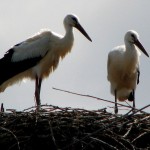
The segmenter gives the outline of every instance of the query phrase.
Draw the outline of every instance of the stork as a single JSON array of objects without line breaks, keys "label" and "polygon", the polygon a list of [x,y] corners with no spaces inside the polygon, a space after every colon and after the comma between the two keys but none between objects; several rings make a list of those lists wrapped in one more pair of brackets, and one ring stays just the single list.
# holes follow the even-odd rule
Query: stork
[{"label": "stork", "polygon": [[107,67],[108,75],[107,77],[111,87],[111,92],[115,97],[115,111],[116,115],[118,113],[117,100],[117,99],[120,101],[124,101],[128,99],[129,101],[133,101],[133,110],[135,107],[135,92],[136,86],[139,82],[139,77],[140,73],[139,66],[139,59],[140,53],[139,48],[148,58],[149,56],[148,54],[142,45],[139,40],[139,36],[137,32],[133,30],[129,30],[125,35],[124,39],[125,45],[118,46],[113,49],[113,50],[109,52],[108,56]]},{"label": "stork", "polygon": [[22,80],[24,78],[29,78],[35,80],[35,97],[37,108],[38,110],[40,107],[40,94],[41,86],[43,78],[45,78],[49,76],[49,74],[57,68],[60,58],[64,58],[64,57],[67,53],[71,51],[73,44],[74,41],[73,28],[74,27],[80,31],[89,41],[93,41],[91,39],[82,26],[80,25],[79,20],[77,16],[72,14],[68,14],[64,19],[64,25],[66,32],[64,36],[59,35],[49,30],[42,30],[35,35],[18,44],[17,44],[11,48],[5,53],[4,57],[0,59],[0,67],[1,71],[0,76],[0,92],[3,92],[7,87],[12,85],[17,82]]}]

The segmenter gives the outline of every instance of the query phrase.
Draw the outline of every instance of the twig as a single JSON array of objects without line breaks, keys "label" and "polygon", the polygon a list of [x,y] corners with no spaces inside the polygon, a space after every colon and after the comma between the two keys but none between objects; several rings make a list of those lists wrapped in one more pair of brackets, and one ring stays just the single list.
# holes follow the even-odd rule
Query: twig
[{"label": "twig", "polygon": [[[129,115],[129,117],[130,117],[143,110],[149,107],[150,107],[150,103],[149,105],[147,105],[143,107],[140,109],[135,110],[132,114]],[[148,112],[148,114],[149,114],[149,113]]]},{"label": "twig", "polygon": [[3,127],[0,127],[1,129],[6,131],[12,134],[16,140],[17,142],[18,150],[20,150],[20,145],[18,139],[15,134],[11,131]]},{"label": "twig", "polygon": [[[79,140],[79,141],[83,141],[85,139],[98,133],[99,132],[106,130],[107,130],[113,125],[122,120],[123,120],[129,116],[129,114],[132,110],[129,111],[129,112],[125,114],[121,117],[118,119],[117,119],[113,122],[105,126],[104,125],[101,129],[94,131],[96,132],[91,133],[86,136],[85,136]],[[79,142],[77,141],[75,142],[74,142],[68,145],[61,150],[64,150],[68,148],[72,145],[77,143]],[[148,107],[146,106],[140,109],[141,110],[142,110]],[[133,116],[134,112],[133,114],[130,116]],[[137,113],[136,111],[135,113]]]},{"label": "twig", "polygon": [[133,143],[137,140],[144,136],[145,135],[149,133],[147,132],[145,132],[141,134],[132,141],[130,142]]},{"label": "twig", "polygon": [[[0,113],[0,126],[9,130],[14,133],[11,133],[10,135],[9,131],[2,132],[0,138],[0,145],[4,144],[7,148],[11,149],[15,148],[18,150],[17,144],[19,143],[20,149],[25,149],[28,147],[32,147],[31,144],[35,142],[34,137],[42,142],[34,143],[37,148],[45,144],[50,145],[56,150],[61,149],[61,150],[76,149],[82,149],[82,150],[98,148],[101,149],[114,149],[108,146],[109,144],[115,148],[122,149],[129,149],[134,150],[141,147],[142,143],[139,141],[143,140],[149,136],[150,114],[139,114],[138,112],[150,106],[148,105],[132,113],[132,110],[128,111],[125,115],[116,115],[111,113],[105,112],[105,108],[101,110],[88,110],[80,108],[69,108],[71,107],[64,108],[56,106],[48,105],[42,105],[43,107],[42,109],[47,111],[41,111],[40,115],[33,111],[27,112],[17,113]],[[149,138],[146,142],[146,139],[144,148],[147,148],[149,145]],[[16,141],[12,143],[7,143],[11,140]],[[11,134],[15,134],[17,136],[15,140],[13,135]],[[10,129],[14,128],[15,132]],[[10,140],[6,139],[10,138]],[[1,132],[2,131],[0,127]]]},{"label": "twig", "polygon": [[[53,87],[52,89],[64,92],[71,94],[77,95],[80,96],[87,97],[95,99],[102,101],[103,101],[115,104],[116,103],[109,100],[107,100],[93,96],[89,95],[81,94],[69,91],[56,88]],[[133,107],[129,105],[129,106],[118,103],[116,104],[124,107],[125,107],[134,109],[138,111],[138,112],[142,110],[136,109],[138,108],[133,108]],[[145,111],[144,113],[146,113]]]},{"label": "twig", "polygon": [[131,131],[133,127],[133,125],[131,125],[127,131],[123,136],[125,138],[128,136]]},{"label": "twig", "polygon": [[4,112],[4,104],[2,102],[1,105],[0,112]]},{"label": "twig", "polygon": [[48,121],[50,129],[51,136],[56,149],[57,150],[58,150],[58,149],[55,138],[54,137],[53,129],[52,128],[51,123],[52,122]]},{"label": "twig", "polygon": [[89,137],[92,139],[103,144],[109,148],[111,148],[113,150],[119,150],[117,148],[107,143],[106,142],[96,138],[92,137]]}]

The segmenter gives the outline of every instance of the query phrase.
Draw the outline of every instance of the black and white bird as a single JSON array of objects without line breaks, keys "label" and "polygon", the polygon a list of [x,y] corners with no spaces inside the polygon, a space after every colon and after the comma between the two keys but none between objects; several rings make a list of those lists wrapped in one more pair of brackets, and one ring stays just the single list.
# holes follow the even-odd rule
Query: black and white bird
[{"label": "black and white bird", "polygon": [[43,78],[48,77],[50,73],[56,69],[58,65],[60,58],[64,58],[64,57],[67,53],[71,51],[73,44],[74,41],[73,28],[74,27],[80,31],[89,41],[93,41],[91,39],[81,25],[80,26],[79,20],[77,16],[72,14],[68,14],[64,19],[64,25],[66,32],[64,36],[62,36],[58,34],[48,30],[41,30],[40,32],[24,41],[18,44],[17,44],[7,51],[3,58],[0,59],[0,67],[1,71],[0,76],[0,92],[3,92],[7,87],[12,85],[17,82],[22,80],[24,78],[29,78],[35,80],[35,97],[38,110],[40,107],[40,95],[41,85]]},{"label": "black and white bird", "polygon": [[129,101],[133,101],[133,108],[135,108],[135,92],[136,86],[139,82],[139,77],[140,73],[139,66],[139,59],[140,53],[139,48],[148,58],[149,56],[148,54],[142,45],[139,40],[139,36],[137,32],[132,30],[129,30],[125,35],[124,39],[125,45],[118,46],[113,49],[113,50],[109,52],[108,57],[107,67],[108,75],[107,77],[111,87],[111,92],[115,97],[115,113],[118,113],[117,100],[117,99],[120,101],[124,101],[128,99]]}]

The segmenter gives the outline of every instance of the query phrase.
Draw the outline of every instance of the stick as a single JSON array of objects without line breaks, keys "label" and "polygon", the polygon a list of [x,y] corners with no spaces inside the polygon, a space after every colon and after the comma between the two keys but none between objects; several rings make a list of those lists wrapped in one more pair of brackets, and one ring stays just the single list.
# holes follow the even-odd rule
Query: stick
[{"label": "stick", "polygon": [[[100,98],[94,96],[82,94],[77,93],[69,91],[56,88],[53,87],[52,89],[64,92],[71,94],[77,95],[80,96],[87,97],[95,99],[102,101],[103,101],[115,104],[115,102],[114,102]],[[122,105],[124,104],[117,103],[117,105],[118,105],[129,108],[134,108],[132,106]],[[135,110],[139,111],[140,110],[135,108]],[[145,111],[144,113],[146,113]]]}]

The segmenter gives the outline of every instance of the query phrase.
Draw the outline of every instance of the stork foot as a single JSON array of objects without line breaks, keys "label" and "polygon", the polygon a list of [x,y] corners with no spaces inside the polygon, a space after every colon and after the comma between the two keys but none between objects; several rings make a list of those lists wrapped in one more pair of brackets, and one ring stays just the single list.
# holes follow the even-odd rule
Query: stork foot
[{"label": "stork foot", "polygon": [[36,109],[38,113],[41,109],[41,105],[37,105],[36,108]]},{"label": "stork foot", "polygon": [[133,106],[132,111],[133,113],[137,111],[136,110]]}]

